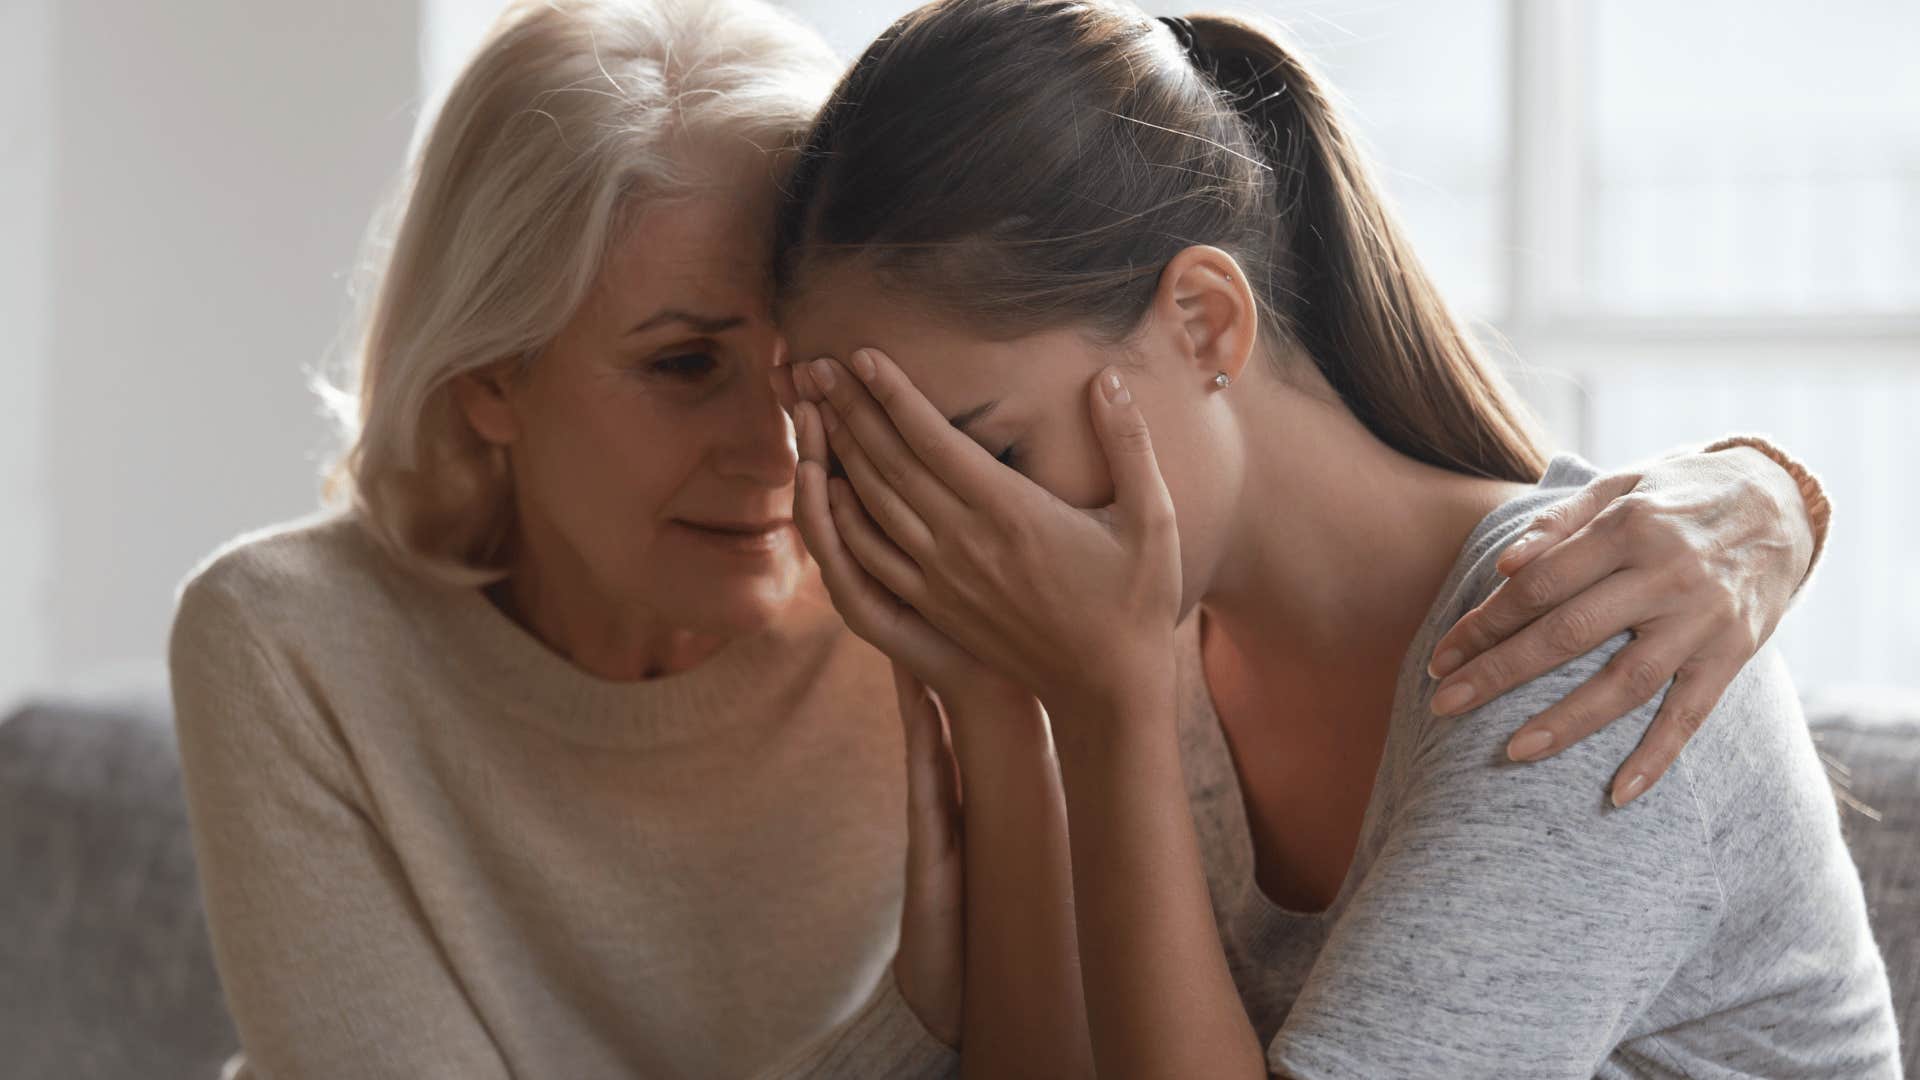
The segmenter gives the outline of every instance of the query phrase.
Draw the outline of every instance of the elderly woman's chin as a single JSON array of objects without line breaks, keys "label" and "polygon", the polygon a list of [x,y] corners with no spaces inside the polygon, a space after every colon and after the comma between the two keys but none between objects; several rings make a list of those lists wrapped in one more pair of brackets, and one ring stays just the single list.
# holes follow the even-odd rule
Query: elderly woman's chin
[{"label": "elderly woman's chin", "polygon": [[658,611],[674,613],[669,620],[682,626],[724,636],[736,636],[756,632],[779,620],[792,607],[815,572],[797,533],[789,522],[767,530],[730,530],[677,522],[661,539],[673,550],[655,565],[672,569],[655,584]]}]

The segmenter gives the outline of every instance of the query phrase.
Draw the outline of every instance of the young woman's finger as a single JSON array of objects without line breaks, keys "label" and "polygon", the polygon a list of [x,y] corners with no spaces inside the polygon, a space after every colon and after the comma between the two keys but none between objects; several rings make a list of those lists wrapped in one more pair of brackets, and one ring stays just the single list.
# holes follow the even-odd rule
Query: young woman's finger
[{"label": "young woman's finger", "polygon": [[1094,424],[1115,485],[1115,517],[1138,535],[1157,530],[1171,530],[1174,520],[1173,505],[1156,459],[1147,423],[1117,367],[1108,366],[1095,378],[1091,393]]},{"label": "young woman's finger", "polygon": [[798,396],[802,399],[817,404],[825,399],[812,374],[813,366],[810,361],[787,365]]},{"label": "young woman's finger", "polygon": [[1612,805],[1620,807],[1635,800],[1657,784],[1693,736],[1697,734],[1743,665],[1735,661],[1705,661],[1686,665],[1676,675],[1650,728],[1615,776],[1611,794]]},{"label": "young woman's finger", "polygon": [[1522,568],[1585,526],[1613,500],[1632,491],[1642,478],[1638,472],[1604,476],[1591,481],[1579,491],[1541,512],[1502,553],[1495,566],[1502,575],[1511,577]]},{"label": "young woman's finger", "polygon": [[[851,607],[857,607],[862,584],[860,579],[866,576],[842,542],[832,517],[825,470],[818,461],[803,457],[796,467],[794,514],[794,523],[809,553],[821,570],[823,579],[834,602],[847,616]],[[801,418],[799,425],[803,433],[807,422]]]},{"label": "young woman's finger", "polygon": [[898,548],[909,557],[918,560],[931,559],[933,552],[933,531],[872,461],[863,442],[852,434],[836,406],[830,400],[821,403],[820,410],[828,444],[858,496],[859,503]]},{"label": "young woman's finger", "polygon": [[[1587,525],[1523,567],[1453,625],[1435,645],[1428,672],[1436,678],[1450,678],[1466,664],[1516,634],[1542,616],[1562,606],[1622,567],[1624,555],[1612,531]],[[1514,683],[1510,682],[1499,689],[1509,689]]]},{"label": "young woman's finger", "polygon": [[912,605],[925,595],[925,579],[919,567],[905,554],[872,522],[849,483],[840,477],[827,480],[829,504],[834,526],[845,548],[868,574],[895,597]]},{"label": "young woman's finger", "polygon": [[1472,709],[1589,652],[1633,624],[1633,620],[1649,611],[1648,590],[1657,586],[1658,576],[1638,571],[1624,571],[1609,576],[1523,627],[1517,633],[1466,662],[1441,682],[1434,695],[1433,708],[1436,715],[1454,715]]},{"label": "young woman's finger", "polygon": [[1508,758],[1518,761],[1537,761],[1561,751],[1642,706],[1660,692],[1692,650],[1691,642],[1671,640],[1662,635],[1650,634],[1628,643],[1590,680],[1522,726],[1507,742]]},{"label": "young woman's finger", "polygon": [[830,450],[818,406],[808,400],[798,400],[792,412],[795,430],[797,455],[801,461],[811,461],[821,466],[823,470],[828,467]]},{"label": "young woman's finger", "polygon": [[952,666],[955,647],[864,570],[840,538],[829,504],[827,472],[816,460],[801,461],[796,474],[795,522],[810,553],[821,569],[822,579],[838,612],[856,634],[889,655],[908,664],[914,671],[933,672]]},{"label": "young woman's finger", "polygon": [[955,494],[970,506],[985,507],[1004,496],[1006,485],[1005,468],[990,453],[956,427],[955,421],[970,413],[993,408],[987,401],[965,409],[953,418],[943,416],[882,350],[864,347],[848,357],[854,373],[865,385],[912,453]]},{"label": "young woman's finger", "polygon": [[919,459],[891,418],[860,381],[832,358],[820,358],[808,365],[813,380],[838,415],[851,439],[857,441],[873,469],[922,519],[938,523],[950,520],[965,503]]}]

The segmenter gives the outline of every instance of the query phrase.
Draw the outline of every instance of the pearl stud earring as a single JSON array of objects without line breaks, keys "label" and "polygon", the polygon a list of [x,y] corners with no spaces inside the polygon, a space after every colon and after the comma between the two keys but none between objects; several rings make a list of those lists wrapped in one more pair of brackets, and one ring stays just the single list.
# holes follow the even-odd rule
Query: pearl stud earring
[{"label": "pearl stud earring", "polygon": [[1223,371],[1217,373],[1212,382],[1216,388],[1224,390],[1230,386],[1232,381],[1229,375]]}]

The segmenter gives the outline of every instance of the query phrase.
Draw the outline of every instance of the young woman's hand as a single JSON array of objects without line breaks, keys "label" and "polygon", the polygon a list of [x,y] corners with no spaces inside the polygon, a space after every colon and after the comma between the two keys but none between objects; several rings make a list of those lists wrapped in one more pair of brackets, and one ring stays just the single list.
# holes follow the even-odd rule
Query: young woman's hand
[{"label": "young woman's hand", "polygon": [[[832,481],[833,520],[848,549],[873,579],[973,655],[1028,689],[1058,718],[1063,704],[1092,709],[1149,681],[1171,679],[1172,636],[1181,594],[1179,551],[1172,504],[1156,464],[1144,419],[1114,368],[1089,384],[1090,410],[1117,489],[1113,505],[1092,512],[1075,509],[1006,467],[947,422],[885,354],[862,348],[844,366],[831,359],[815,360],[797,380],[803,397],[816,392],[831,448],[851,480]],[[825,456],[802,447],[803,469],[825,475]]]},{"label": "young woman's hand", "polygon": [[1502,553],[1497,568],[1509,579],[1437,642],[1430,670],[1443,680],[1435,694],[1435,710],[1446,716],[1470,710],[1629,629],[1635,637],[1594,680],[1519,729],[1507,746],[1515,761],[1549,757],[1650,700],[1672,681],[1652,726],[1613,780],[1613,802],[1621,806],[1653,787],[1712,710],[1736,674],[1770,636],[1808,570],[1814,544],[1806,509],[1792,478],[1763,454],[1745,449],[1663,459],[1646,468],[1602,477],[1543,513]]},{"label": "young woman's hand", "polygon": [[862,543],[875,527],[854,507],[836,510],[830,503],[829,479],[825,465],[829,448],[820,410],[810,401],[796,401],[792,409],[800,458],[797,470],[794,521],[818,567],[831,599],[849,629],[898,663],[921,683],[947,698],[1009,686],[1007,682],[902,602],[862,566],[848,542]]},{"label": "young woman's hand", "polygon": [[961,1043],[964,972],[964,880],[960,791],[948,730],[939,706],[925,685],[897,660],[893,663],[893,674],[905,737],[908,790],[908,826],[906,878],[899,943],[892,970],[901,995],[930,1033],[951,1047]]}]

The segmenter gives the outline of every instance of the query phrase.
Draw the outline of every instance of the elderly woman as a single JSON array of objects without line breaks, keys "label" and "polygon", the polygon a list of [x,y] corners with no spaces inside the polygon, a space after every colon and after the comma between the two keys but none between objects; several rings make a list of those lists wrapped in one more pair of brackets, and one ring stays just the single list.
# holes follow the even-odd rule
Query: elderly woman
[{"label": "elderly woman", "polygon": [[[887,661],[846,632],[790,525],[796,450],[770,373],[781,347],[767,297],[770,214],[779,171],[838,69],[811,33],[753,0],[556,1],[511,10],[454,87],[414,165],[360,339],[352,444],[334,477],[339,510],[238,541],[207,563],[184,589],[170,647],[181,747],[213,942],[248,1064],[257,1076],[674,1077],[938,1075],[954,1067],[960,987],[957,859],[927,772],[910,830],[904,742]],[[1667,670],[1706,654],[1751,655],[1809,566],[1815,535],[1792,479],[1759,451],[1689,456],[1594,484],[1559,521],[1560,589],[1519,589],[1460,628],[1458,658],[1514,680],[1558,661],[1533,618],[1564,602],[1603,630],[1634,627],[1663,648]],[[1608,512],[1647,523],[1628,544],[1565,533],[1634,485],[1665,494]],[[1592,724],[1637,704],[1598,682]],[[1575,592],[1605,578],[1614,607]]]}]

